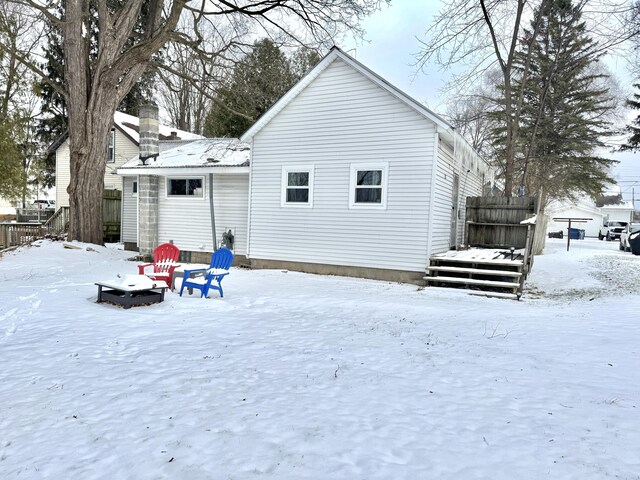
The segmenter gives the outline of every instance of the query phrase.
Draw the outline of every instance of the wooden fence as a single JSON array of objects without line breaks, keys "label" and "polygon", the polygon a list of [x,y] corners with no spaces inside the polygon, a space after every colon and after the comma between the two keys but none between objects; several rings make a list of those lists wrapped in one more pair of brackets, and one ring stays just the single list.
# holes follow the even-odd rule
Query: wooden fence
[{"label": "wooden fence", "polygon": [[[31,242],[48,234],[59,235],[68,232],[69,216],[69,207],[61,207],[52,215],[41,215],[41,222],[0,223],[0,249],[6,248]],[[121,192],[117,190],[105,190],[103,194],[103,206],[104,240],[113,242],[120,240],[121,210]]]},{"label": "wooden fence", "polygon": [[119,190],[103,190],[103,208],[104,238],[106,241],[115,242],[119,241],[121,229],[121,196],[122,192]]},{"label": "wooden fence", "polygon": [[466,244],[470,246],[488,248],[507,248],[514,247],[518,249],[527,247],[528,226],[520,223],[534,215],[536,210],[536,200],[531,197],[468,197],[466,205]]},{"label": "wooden fence", "polygon": [[44,236],[46,230],[43,225],[36,223],[0,223],[0,249],[8,248],[12,246],[26,244]]}]

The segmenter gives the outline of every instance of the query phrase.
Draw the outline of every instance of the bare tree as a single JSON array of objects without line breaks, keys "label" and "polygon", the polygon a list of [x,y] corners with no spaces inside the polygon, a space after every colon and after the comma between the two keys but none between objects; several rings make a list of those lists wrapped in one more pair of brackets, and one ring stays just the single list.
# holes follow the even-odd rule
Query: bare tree
[{"label": "bare tree", "polygon": [[215,77],[206,66],[203,58],[186,46],[178,44],[172,44],[166,50],[166,55],[172,59],[170,69],[159,68],[157,73],[160,80],[158,88],[159,92],[158,103],[168,116],[168,123],[178,129],[184,130],[199,134],[203,133],[205,119],[211,103],[212,90],[217,83]]},{"label": "bare tree", "polygon": [[12,196],[20,197],[24,207],[28,194],[28,180],[33,181],[32,168],[38,153],[38,147],[35,138],[35,119],[38,109],[38,98],[34,91],[35,77],[26,65],[24,61],[33,62],[43,32],[34,28],[27,9],[22,6],[2,2],[0,6],[0,122],[3,126],[4,135],[9,136],[4,141],[14,143],[12,150],[18,153],[21,167],[19,178],[14,174],[11,181],[15,183]]},{"label": "bare tree", "polygon": [[485,158],[493,158],[495,154],[493,144],[494,132],[497,126],[494,113],[498,107],[495,99],[500,95],[497,86],[500,82],[501,72],[497,70],[490,70],[485,73],[480,84],[472,89],[469,93],[459,96],[455,102],[449,102],[445,117],[453,127],[457,129],[476,151]]},{"label": "bare tree", "polygon": [[[68,110],[71,177],[69,188],[70,208],[69,235],[71,239],[102,244],[102,210],[101,199],[109,132],[115,109],[165,44],[176,43],[188,45],[206,56],[207,45],[202,36],[203,25],[207,25],[214,31],[231,30],[248,33],[260,29],[287,35],[302,43],[328,44],[333,36],[346,29],[357,31],[360,20],[379,6],[382,0],[250,0],[241,2],[226,0],[203,0],[199,2],[148,0],[109,1],[105,0],[64,0],[61,13],[49,7],[45,0],[9,0],[15,4],[23,5],[45,22],[58,27],[62,33],[65,68],[65,84],[57,87],[65,97]],[[181,18],[190,22],[190,29],[178,29],[178,23]],[[25,62],[32,71],[44,76],[36,64]]]},{"label": "bare tree", "polygon": [[[504,181],[504,195],[511,196],[515,190],[517,145],[520,141],[520,117],[522,112],[524,91],[529,73],[531,44],[518,44],[525,24],[531,29],[530,39],[535,38],[540,25],[540,16],[534,13],[546,5],[547,0],[453,0],[437,15],[426,33],[426,38],[421,44],[421,51],[417,59],[419,67],[424,68],[429,62],[434,62],[446,68],[462,63],[470,68],[455,80],[455,85],[460,88],[467,87],[487,70],[496,66],[502,73],[504,124],[502,171]],[[600,46],[602,50],[613,48],[631,38],[638,32],[622,21],[630,9],[628,2],[610,0],[578,1],[578,5],[584,6],[588,3],[590,8],[585,10],[585,16],[589,22],[593,33],[601,39]],[[515,60],[519,49],[524,53],[525,59],[515,72]],[[513,87],[516,73],[519,77],[519,87]]]}]

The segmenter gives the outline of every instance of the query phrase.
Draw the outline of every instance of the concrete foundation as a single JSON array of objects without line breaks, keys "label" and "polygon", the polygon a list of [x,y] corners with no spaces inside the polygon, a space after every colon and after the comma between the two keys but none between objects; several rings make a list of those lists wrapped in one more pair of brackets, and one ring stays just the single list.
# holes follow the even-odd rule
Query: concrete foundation
[{"label": "concrete foundation", "polygon": [[423,278],[427,274],[424,272],[416,272],[360,267],[319,264],[299,262],[290,262],[273,260],[251,259],[251,267],[257,269],[283,269],[315,274],[343,276],[412,284],[424,286],[425,282]]}]

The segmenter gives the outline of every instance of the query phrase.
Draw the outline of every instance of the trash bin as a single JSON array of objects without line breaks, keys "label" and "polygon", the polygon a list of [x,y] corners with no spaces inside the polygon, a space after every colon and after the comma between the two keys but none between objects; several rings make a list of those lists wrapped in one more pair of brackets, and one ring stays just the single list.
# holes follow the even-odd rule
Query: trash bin
[{"label": "trash bin", "polygon": [[571,228],[570,231],[570,239],[575,240],[584,240],[585,236],[585,230],[583,229]]},{"label": "trash bin", "polygon": [[628,239],[630,247],[632,254],[636,255],[640,255],[640,232],[636,232],[629,235],[629,239]]}]

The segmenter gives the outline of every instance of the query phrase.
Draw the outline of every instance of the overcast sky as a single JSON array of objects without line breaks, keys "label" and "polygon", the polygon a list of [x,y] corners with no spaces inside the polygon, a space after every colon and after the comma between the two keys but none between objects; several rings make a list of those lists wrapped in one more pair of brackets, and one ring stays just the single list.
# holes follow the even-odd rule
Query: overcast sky
[{"label": "overcast sky", "polygon": [[[434,15],[441,6],[441,2],[436,0],[423,1],[403,0],[395,0],[392,5],[367,18],[363,24],[366,31],[365,42],[348,40],[339,46],[375,72],[397,87],[436,112],[443,113],[445,109],[443,97],[441,90],[450,78],[450,73],[440,71],[432,65],[426,73],[418,72],[415,63],[415,55],[420,49],[419,38],[424,38],[424,34]],[[630,200],[634,187],[636,199],[640,199],[640,153],[608,153],[604,156],[622,161],[611,174],[619,181],[625,199]],[[632,80],[628,75],[626,64],[622,60],[609,59],[608,64],[616,70],[616,75],[623,77],[620,82],[626,87]],[[636,200],[636,207],[640,209],[640,200]]]}]

